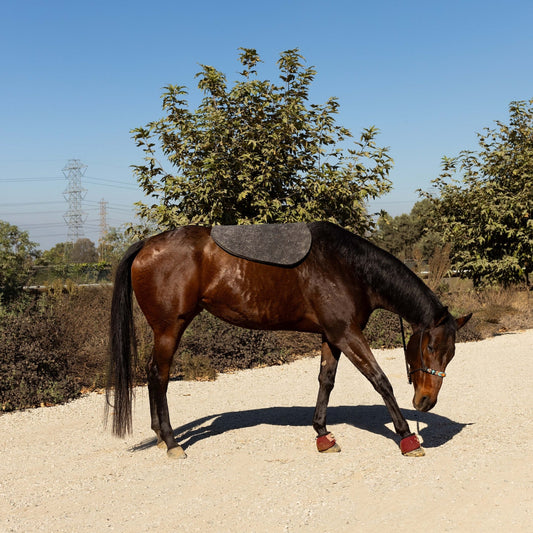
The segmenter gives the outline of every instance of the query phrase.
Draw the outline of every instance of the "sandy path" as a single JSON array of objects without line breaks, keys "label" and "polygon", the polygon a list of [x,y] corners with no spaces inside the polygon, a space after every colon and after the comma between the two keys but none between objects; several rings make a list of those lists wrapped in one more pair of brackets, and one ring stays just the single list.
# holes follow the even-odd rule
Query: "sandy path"
[{"label": "sandy path", "polygon": [[317,388],[319,358],[301,360],[289,365],[221,375],[215,382],[172,382],[169,397],[171,416],[189,457],[183,461],[171,461],[155,445],[151,436],[146,388],[138,389],[134,421],[134,434],[125,440],[116,439],[102,428],[103,395],[91,394],[67,405],[0,415],[0,531],[92,532],[110,530],[123,532],[176,531],[332,532],[375,531],[524,531],[533,529],[532,409],[533,329],[479,342],[459,345],[435,409],[427,414],[415,412],[411,406],[412,388],[406,383],[402,350],[376,351],[376,355],[391,382],[412,428],[422,436],[427,455],[422,458],[404,458],[400,453],[385,406],[367,381],[343,357],[331,401],[328,421],[343,450],[340,454],[317,454],[314,445],[314,433],[310,425]]}]

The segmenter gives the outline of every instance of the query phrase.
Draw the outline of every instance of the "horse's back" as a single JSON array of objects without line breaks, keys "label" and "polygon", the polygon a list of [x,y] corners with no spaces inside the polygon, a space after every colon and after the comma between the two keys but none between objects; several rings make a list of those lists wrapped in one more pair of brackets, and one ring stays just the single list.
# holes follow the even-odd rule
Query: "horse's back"
[{"label": "horse's back", "polygon": [[233,324],[254,329],[300,329],[317,331],[320,326],[306,296],[309,284],[309,258],[296,267],[284,267],[265,264],[233,256],[218,246],[210,236],[210,228],[195,226],[185,226],[149,238],[135,260],[132,269],[132,283],[138,300],[145,314],[151,315],[162,314],[166,316],[185,313],[197,309],[204,309]]},{"label": "horse's back", "polygon": [[189,313],[195,310],[204,309],[233,324],[254,329],[290,329],[319,332],[326,322],[344,323],[357,314],[354,305],[354,296],[360,311],[367,313],[368,303],[365,291],[354,282],[358,279],[347,272],[338,255],[332,252],[330,241],[344,237],[335,234],[344,230],[328,223],[311,223],[309,227],[314,238],[310,252],[301,263],[291,268],[266,264],[234,256],[219,247],[210,236],[210,227],[186,226],[157,235],[147,240],[132,266],[132,283],[138,300],[145,314],[170,316]]}]

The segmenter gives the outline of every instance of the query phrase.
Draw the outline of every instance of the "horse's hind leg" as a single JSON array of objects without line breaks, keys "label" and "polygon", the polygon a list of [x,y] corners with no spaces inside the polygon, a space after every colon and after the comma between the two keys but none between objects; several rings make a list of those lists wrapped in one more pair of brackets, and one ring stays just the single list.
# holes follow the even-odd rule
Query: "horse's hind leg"
[{"label": "horse's hind leg", "polygon": [[340,448],[333,437],[328,431],[326,427],[326,415],[330,394],[334,386],[335,378],[340,354],[340,350],[331,344],[323,337],[322,341],[321,366],[319,376],[319,391],[313,419],[313,426],[317,434],[317,447],[319,451],[332,452],[339,452]]},{"label": "horse's hind leg", "polygon": [[151,420],[151,426],[158,438],[158,445],[166,445],[168,455],[175,458],[186,457],[185,453],[179,444],[175,441],[170,421],[167,398],[167,392],[171,365],[173,357],[183,333],[192,318],[185,320],[179,320],[173,326],[161,331],[154,329],[154,346],[151,358],[147,366],[148,385],[150,402]]}]

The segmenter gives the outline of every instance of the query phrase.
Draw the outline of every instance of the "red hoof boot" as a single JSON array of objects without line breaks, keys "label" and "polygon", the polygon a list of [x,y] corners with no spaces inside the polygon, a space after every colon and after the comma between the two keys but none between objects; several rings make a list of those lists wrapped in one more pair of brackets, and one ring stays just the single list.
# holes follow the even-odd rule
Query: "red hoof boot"
[{"label": "red hoof boot", "polygon": [[415,434],[412,434],[407,437],[403,438],[400,442],[400,448],[403,455],[408,456],[424,456],[425,452],[421,446],[420,442]]},{"label": "red hoof boot", "polygon": [[337,443],[332,433],[328,433],[328,434],[316,437],[316,442],[317,448],[319,452],[339,452],[340,448]]}]

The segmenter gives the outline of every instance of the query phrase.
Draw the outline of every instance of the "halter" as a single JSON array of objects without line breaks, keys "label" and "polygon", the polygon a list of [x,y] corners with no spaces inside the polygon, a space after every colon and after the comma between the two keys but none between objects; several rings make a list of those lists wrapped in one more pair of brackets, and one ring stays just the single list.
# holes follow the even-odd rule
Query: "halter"
[{"label": "halter", "polygon": [[422,343],[423,336],[425,332],[425,327],[422,331],[420,338],[419,355],[420,353],[420,367],[414,370],[410,370],[409,364],[407,361],[407,352],[405,338],[404,328],[403,324],[403,320],[400,316],[400,323],[404,352],[406,360],[406,366],[408,381],[409,384],[413,384],[412,383],[411,375],[416,372],[420,371],[443,378],[446,376],[445,372],[439,371],[426,367],[423,360]]}]

